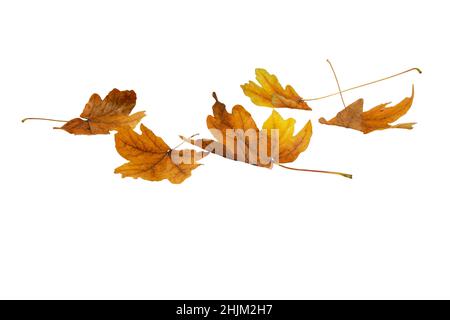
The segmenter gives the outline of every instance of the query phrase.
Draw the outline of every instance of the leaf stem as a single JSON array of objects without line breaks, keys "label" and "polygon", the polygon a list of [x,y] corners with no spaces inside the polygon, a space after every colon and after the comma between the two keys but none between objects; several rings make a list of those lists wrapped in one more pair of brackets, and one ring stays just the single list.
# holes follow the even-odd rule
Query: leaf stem
[{"label": "leaf stem", "polygon": [[[173,148],[171,149],[174,150],[178,148],[183,145],[186,141],[184,139],[183,141]],[[193,138],[194,137],[199,135],[199,133],[195,133],[197,134],[194,134],[187,138],[188,140]]]},{"label": "leaf stem", "polygon": [[359,85],[337,92],[323,96],[314,98],[302,99],[306,102],[310,101],[314,101],[323,99],[337,95],[346,92],[363,87],[387,80],[407,73],[412,71],[416,71],[420,74],[423,72],[418,68],[412,68],[407,70],[406,70],[396,74],[376,80]]},{"label": "leaf stem", "polygon": [[307,169],[295,168],[286,166],[282,164],[276,163],[277,165],[286,169],[297,171],[308,172],[321,173],[338,175],[351,179],[353,178],[352,174],[343,173],[339,172],[329,171],[317,170]]},{"label": "leaf stem", "polygon": [[346,105],[343,96],[339,81],[337,77],[336,73],[332,64],[328,58],[326,61],[330,66],[334,76],[335,80],[337,84],[341,100],[345,109]]},{"label": "leaf stem", "polygon": [[42,120],[46,121],[63,122],[69,122],[66,120],[59,120],[55,119],[43,118],[29,117],[31,118],[25,118],[20,121],[23,123],[28,120]]}]

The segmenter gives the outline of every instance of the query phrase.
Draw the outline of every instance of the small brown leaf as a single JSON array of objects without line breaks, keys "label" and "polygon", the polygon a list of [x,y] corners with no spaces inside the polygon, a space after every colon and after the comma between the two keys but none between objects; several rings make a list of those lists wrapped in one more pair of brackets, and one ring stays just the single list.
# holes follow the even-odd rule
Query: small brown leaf
[{"label": "small brown leaf", "polygon": [[391,124],[407,113],[412,105],[414,96],[414,87],[413,87],[411,96],[404,99],[399,103],[391,107],[387,107],[388,103],[379,105],[367,111],[363,112],[363,99],[359,99],[348,106],[338,113],[335,117],[330,120],[326,120],[320,117],[319,122],[323,124],[339,126],[358,130],[366,134],[376,130],[380,130],[392,128],[412,129],[415,123],[405,123],[394,125]]}]

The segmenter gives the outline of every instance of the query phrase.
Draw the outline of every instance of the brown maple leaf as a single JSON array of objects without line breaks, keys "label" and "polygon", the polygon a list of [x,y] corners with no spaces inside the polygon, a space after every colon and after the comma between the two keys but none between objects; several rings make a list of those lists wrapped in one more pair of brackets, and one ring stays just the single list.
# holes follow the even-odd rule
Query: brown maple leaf
[{"label": "brown maple leaf", "polygon": [[90,98],[79,118],[72,119],[61,127],[54,129],[61,129],[73,134],[82,135],[109,134],[111,130],[118,130],[122,128],[134,128],[145,115],[144,111],[138,112],[130,115],[136,103],[136,93],[132,90],[121,91],[117,89],[114,89],[102,100],[98,94],[93,94]]},{"label": "brown maple leaf", "polygon": [[367,111],[363,112],[363,99],[359,99],[348,106],[338,113],[335,117],[330,120],[326,120],[322,117],[318,121],[323,124],[339,126],[358,130],[366,134],[376,130],[380,130],[392,128],[412,129],[415,123],[405,123],[394,125],[391,124],[407,113],[412,105],[414,96],[414,88],[413,86],[411,96],[404,99],[399,103],[391,107],[386,106],[390,103],[381,104]]},{"label": "brown maple leaf", "polygon": [[210,152],[220,155],[227,158],[244,162],[263,167],[271,168],[273,164],[285,163],[294,161],[308,146],[312,133],[312,126],[310,121],[306,124],[304,128],[294,135],[295,120],[290,118],[285,121],[277,111],[273,110],[272,114],[266,121],[263,126],[263,131],[258,128],[250,113],[243,107],[239,105],[234,106],[231,113],[227,112],[225,105],[219,101],[215,93],[212,94],[215,100],[213,107],[213,115],[207,116],[207,125],[216,140],[206,139],[183,139]]},{"label": "brown maple leaf", "polygon": [[181,183],[186,179],[191,176],[191,171],[201,165],[197,161],[209,154],[206,152],[197,152],[191,149],[177,150],[171,149],[161,138],[157,136],[148,128],[141,124],[141,133],[140,135],[130,128],[121,129],[115,136],[115,141],[116,149],[120,155],[130,161],[115,169],[115,173],[122,174],[122,177],[140,178],[152,181],[158,181],[167,179],[172,183],[177,184]]},{"label": "brown maple leaf", "polygon": [[284,88],[283,88],[275,75],[270,74],[264,69],[259,68],[255,70],[256,78],[260,85],[256,84],[255,82],[251,81],[241,86],[243,91],[252,101],[255,105],[277,108],[287,108],[296,109],[311,110],[307,103],[300,97],[292,86],[288,85]]}]

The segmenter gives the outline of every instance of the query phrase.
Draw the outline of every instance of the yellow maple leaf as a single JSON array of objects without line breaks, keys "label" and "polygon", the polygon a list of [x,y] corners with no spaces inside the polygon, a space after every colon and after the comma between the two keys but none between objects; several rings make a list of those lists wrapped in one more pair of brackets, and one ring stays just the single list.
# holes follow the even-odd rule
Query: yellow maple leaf
[{"label": "yellow maple leaf", "polygon": [[255,105],[277,108],[286,108],[307,110],[311,110],[307,103],[300,97],[292,86],[288,85],[283,89],[276,76],[269,73],[264,69],[259,68],[255,70],[256,79],[260,85],[256,84],[255,82],[251,81],[241,86],[244,94],[250,98]]},{"label": "yellow maple leaf", "polygon": [[[304,127],[298,133],[294,135],[294,132],[296,120],[292,118],[285,119],[275,110],[273,110],[271,116],[264,122],[263,127],[267,132],[269,147],[272,140],[273,129],[278,135],[278,145],[279,150],[278,155],[278,163],[287,163],[295,161],[301,153],[307,149],[312,135],[312,126],[311,121],[308,121]],[[270,146],[269,149],[273,149]]]}]

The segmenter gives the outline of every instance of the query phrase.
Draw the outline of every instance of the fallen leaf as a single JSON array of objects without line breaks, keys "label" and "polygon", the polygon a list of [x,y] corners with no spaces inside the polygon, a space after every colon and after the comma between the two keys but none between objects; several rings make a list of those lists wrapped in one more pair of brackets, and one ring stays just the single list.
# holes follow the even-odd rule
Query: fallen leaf
[{"label": "fallen leaf", "polygon": [[243,107],[239,105],[234,106],[231,113],[227,112],[225,105],[218,100],[216,94],[212,93],[215,100],[213,107],[213,115],[207,116],[207,125],[216,140],[208,139],[190,139],[182,137],[185,140],[209,152],[217,154],[229,159],[245,162],[262,167],[271,168],[274,163],[285,163],[295,161],[301,152],[305,151],[308,146],[312,133],[312,126],[310,121],[306,124],[304,128],[294,135],[295,120],[290,118],[285,121],[277,111],[273,110],[271,116],[265,121],[262,131],[258,128],[250,113]]},{"label": "fallen leaf", "polygon": [[251,81],[241,86],[244,94],[250,98],[255,105],[277,108],[286,108],[307,110],[311,110],[307,103],[300,97],[292,86],[288,85],[283,89],[276,76],[270,74],[264,69],[255,69],[256,79],[260,85],[256,84],[255,82]]},{"label": "fallen leaf", "polygon": [[134,128],[145,115],[144,111],[139,112],[129,115],[136,104],[136,93],[132,90],[121,91],[114,89],[102,100],[98,94],[93,94],[90,98],[79,118],[72,119],[61,127],[54,129],[61,129],[73,134],[82,135],[109,134],[111,130],[118,130],[122,128]]},{"label": "fallen leaf", "polygon": [[[269,150],[271,150],[270,142],[272,141],[272,130],[278,130],[278,142],[279,144],[278,163],[287,163],[295,161],[301,153],[307,149],[312,135],[312,124],[309,120],[304,127],[298,133],[294,135],[294,132],[296,120],[292,118],[284,119],[282,117],[276,110],[273,110],[271,116],[264,122],[263,127],[267,132],[269,146]],[[273,154],[271,158],[274,158]]]},{"label": "fallen leaf", "polygon": [[228,113],[225,105],[218,100],[217,95],[213,93],[215,102],[212,108],[214,114],[207,117],[207,126],[219,144],[214,144],[215,149],[224,150],[228,153],[227,157],[249,163],[255,164],[259,166],[270,166],[270,161],[263,161],[259,155],[258,148],[259,130],[250,113],[245,108],[240,105],[234,106],[231,113]]},{"label": "fallen leaf", "polygon": [[116,149],[120,155],[130,161],[115,169],[115,173],[122,174],[122,177],[140,178],[152,181],[159,181],[167,179],[172,183],[177,184],[181,183],[186,179],[191,176],[191,171],[201,165],[196,162],[206,156],[207,152],[197,152],[191,149],[177,150],[171,149],[161,138],[157,136],[148,128],[141,124],[140,128],[142,133],[140,135],[130,128],[120,129],[115,136],[115,141]]},{"label": "fallen leaf", "polygon": [[404,99],[399,103],[391,107],[387,107],[388,103],[379,105],[367,111],[363,112],[363,99],[359,99],[348,106],[341,111],[331,120],[319,119],[320,124],[334,125],[358,130],[366,134],[376,130],[380,130],[392,128],[412,129],[415,123],[405,123],[394,125],[391,124],[407,113],[412,105],[414,96],[414,88],[413,86],[411,96]]}]

